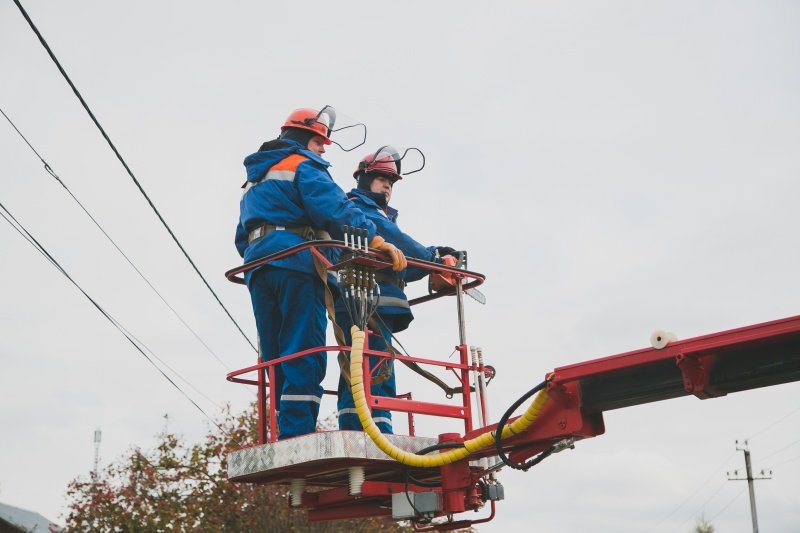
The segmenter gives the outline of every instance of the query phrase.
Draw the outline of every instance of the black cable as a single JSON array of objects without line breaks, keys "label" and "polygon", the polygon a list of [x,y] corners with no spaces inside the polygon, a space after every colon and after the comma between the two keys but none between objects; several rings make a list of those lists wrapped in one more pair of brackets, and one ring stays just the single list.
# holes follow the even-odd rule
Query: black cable
[{"label": "black cable", "polygon": [[[434,451],[445,449],[451,449],[464,448],[463,443],[453,442],[447,442],[443,443],[438,443],[422,449],[416,452],[416,455],[425,455]],[[419,486],[431,488],[440,487],[443,485],[438,482],[430,482],[417,479],[411,473],[409,468],[405,467],[404,469],[407,482],[410,479],[413,483]]]},{"label": "black cable", "polygon": [[154,368],[207,418],[220,429],[225,430],[211,417],[157,365],[155,363],[136,342],[133,337],[126,332],[127,330],[79,285],[58,262],[13,215],[0,201],[0,210],[6,213],[0,212],[0,216],[3,218],[58,270],[82,293],[103,316],[122,333],[125,337],[142,355]]},{"label": "black cable", "polygon": [[41,34],[21,4],[19,0],[13,0],[58,69],[67,82],[82,105],[114,153],[161,222],[192,267],[230,319],[254,351],[259,352],[255,346],[244,332],[207,281],[164,219],[131,170],[93,113]]},{"label": "black cable", "polygon": [[405,468],[405,481],[404,492],[406,496],[407,500],[409,504],[412,508],[415,514],[418,518],[412,521],[417,523],[426,524],[431,522],[431,519],[423,516],[414,504],[409,494],[408,488],[410,476],[410,472]]},{"label": "black cable", "polygon": [[408,479],[412,481],[415,485],[428,488],[437,488],[442,487],[442,483],[438,482],[431,482],[420,480],[414,477],[408,469],[406,469],[406,475]]},{"label": "black cable", "polygon": [[441,443],[438,443],[422,449],[416,452],[416,455],[426,455],[434,451],[445,449],[458,449],[464,447],[463,443],[455,442],[445,442]]},{"label": "black cable", "polygon": [[551,446],[529,461],[524,463],[515,463],[511,461],[502,449],[502,436],[503,430],[508,420],[519,407],[527,400],[535,394],[546,387],[548,381],[543,381],[517,400],[504,414],[501,418],[494,433],[495,445],[498,456],[504,464],[514,469],[525,471],[534,466],[552,454],[556,450],[555,446]]},{"label": "black cable", "polygon": [[206,349],[226,370],[230,370],[220,358],[197,333],[169,303],[150,281],[136,266],[87,209],[78,199],[49,165],[23,134],[1,107],[0,112],[22,139],[30,148],[43,164],[45,169],[66,191],[109,241],[125,259],[128,263],[178,319],[194,336]]}]

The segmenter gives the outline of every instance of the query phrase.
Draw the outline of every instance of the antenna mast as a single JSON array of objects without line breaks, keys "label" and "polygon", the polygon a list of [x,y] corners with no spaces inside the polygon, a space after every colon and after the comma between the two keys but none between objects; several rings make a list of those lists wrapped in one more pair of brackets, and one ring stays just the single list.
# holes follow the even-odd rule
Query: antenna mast
[{"label": "antenna mast", "polygon": [[94,431],[94,464],[91,476],[93,482],[97,482],[99,475],[99,449],[102,437],[102,432],[99,428]]}]

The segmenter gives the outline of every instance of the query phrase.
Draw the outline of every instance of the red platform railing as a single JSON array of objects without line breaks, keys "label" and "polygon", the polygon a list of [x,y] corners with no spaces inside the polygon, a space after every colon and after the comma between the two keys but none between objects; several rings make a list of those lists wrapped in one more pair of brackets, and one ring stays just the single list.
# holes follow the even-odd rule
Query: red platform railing
[{"label": "red platform railing", "polygon": [[[364,357],[365,395],[370,408],[408,413],[409,435],[414,435],[414,414],[457,419],[463,422],[465,434],[473,430],[473,420],[470,375],[483,370],[469,361],[468,345],[462,344],[454,346],[459,355],[458,362],[386,352],[369,349],[369,338],[375,334],[367,329],[364,354],[447,370],[455,375],[458,384],[453,389],[460,391],[461,401],[457,403],[438,403],[413,400],[410,392],[391,397],[375,396],[370,393],[370,383],[375,370],[369,366],[370,357]],[[351,346],[314,346],[306,350],[265,361],[228,373],[227,381],[257,386],[258,430],[259,444],[277,441],[277,432],[267,430],[277,427],[276,411],[278,392],[269,385],[275,382],[276,367],[283,362],[321,352],[350,352]],[[245,284],[244,274],[283,258],[308,250],[329,268],[334,266],[321,251],[325,249],[351,250],[341,242],[337,241],[309,241],[230,270],[224,275],[232,282]],[[475,272],[407,257],[409,266],[414,266],[433,272],[450,273],[462,281],[462,291],[483,284],[485,276]],[[434,293],[410,300],[410,306],[455,294],[457,289]],[[376,265],[391,269],[391,264],[384,262],[383,256],[374,252],[368,252]],[[325,395],[337,395],[336,391],[325,390]],[[247,377],[255,372],[255,377]]]}]

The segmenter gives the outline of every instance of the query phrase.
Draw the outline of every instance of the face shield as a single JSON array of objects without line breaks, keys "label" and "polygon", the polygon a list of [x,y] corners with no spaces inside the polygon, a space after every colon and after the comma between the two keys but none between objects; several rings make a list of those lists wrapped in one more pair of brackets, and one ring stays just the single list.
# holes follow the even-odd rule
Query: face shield
[{"label": "face shield", "polygon": [[415,147],[396,147],[389,145],[385,145],[372,154],[364,158],[359,165],[357,172],[379,172],[384,170],[400,179],[404,176],[418,172],[424,168],[425,164],[425,157],[422,151]]},{"label": "face shield", "polygon": [[338,112],[331,106],[326,105],[320,111],[315,118],[310,119],[316,127],[322,126],[327,133],[326,137],[344,151],[348,152],[365,144],[367,132],[366,126],[362,123],[357,122],[351,118]]}]

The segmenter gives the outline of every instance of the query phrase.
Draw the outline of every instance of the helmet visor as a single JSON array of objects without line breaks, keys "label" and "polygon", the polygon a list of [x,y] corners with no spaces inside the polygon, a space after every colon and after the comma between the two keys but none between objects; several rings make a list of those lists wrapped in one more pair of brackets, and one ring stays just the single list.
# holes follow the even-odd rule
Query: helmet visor
[{"label": "helmet visor", "polygon": [[330,140],[344,151],[348,152],[363,145],[366,141],[367,130],[364,124],[360,123],[349,117],[338,112],[331,106],[325,105],[314,120],[318,123],[323,125],[327,129]]},{"label": "helmet visor", "polygon": [[378,149],[371,158],[366,160],[367,168],[376,162],[393,162],[396,167],[398,175],[403,176],[418,172],[424,168],[425,164],[425,157],[422,151],[414,147],[398,147],[387,145]]}]

